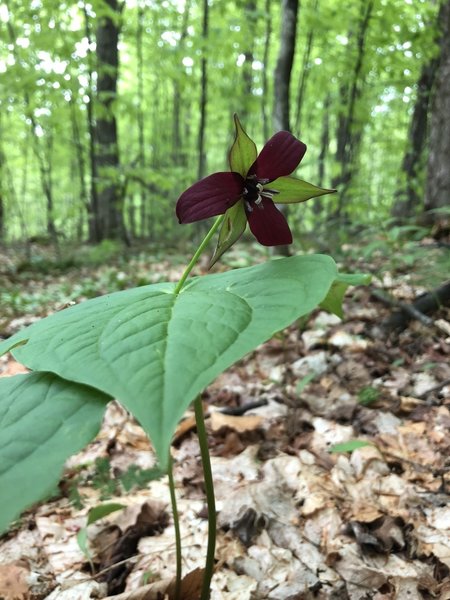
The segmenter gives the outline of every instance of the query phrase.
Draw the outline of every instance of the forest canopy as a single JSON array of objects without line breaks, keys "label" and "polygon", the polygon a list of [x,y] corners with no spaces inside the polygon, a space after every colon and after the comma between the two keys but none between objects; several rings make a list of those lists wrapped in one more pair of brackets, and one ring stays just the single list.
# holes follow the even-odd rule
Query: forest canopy
[{"label": "forest canopy", "polygon": [[5,0],[0,7],[0,68],[2,83],[0,90],[0,235],[4,242],[40,236],[98,242],[105,238],[144,239],[169,242],[193,234],[189,227],[179,228],[174,211],[177,198],[186,187],[212,171],[228,170],[227,154],[232,141],[234,112],[238,114],[246,130],[260,147],[276,130],[287,129],[309,146],[297,176],[339,192],[291,209],[292,226],[306,230],[337,217],[349,222],[382,226],[392,217],[402,220],[422,214],[426,210],[448,207],[449,175],[433,190],[429,183],[442,168],[432,160],[449,160],[441,141],[448,127],[442,80],[449,63],[448,36],[450,3],[425,0],[351,0],[345,4],[332,0],[163,0],[97,0],[87,3]]}]

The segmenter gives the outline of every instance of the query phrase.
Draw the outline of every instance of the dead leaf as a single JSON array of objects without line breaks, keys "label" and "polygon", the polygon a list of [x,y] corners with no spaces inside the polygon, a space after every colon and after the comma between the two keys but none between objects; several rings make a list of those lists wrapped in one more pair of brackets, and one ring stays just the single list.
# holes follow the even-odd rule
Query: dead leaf
[{"label": "dead leaf", "polygon": [[25,600],[28,598],[29,590],[29,586],[27,580],[30,574],[26,568],[13,563],[6,564],[0,565],[0,596],[1,600]]},{"label": "dead leaf", "polygon": [[[103,600],[173,600],[175,591],[175,579],[171,578],[158,581],[148,585],[142,586],[135,590],[107,597]],[[199,600],[203,582],[203,577],[204,569],[198,568],[189,573],[182,579],[181,586],[180,600]]]},{"label": "dead leaf", "polygon": [[223,427],[227,427],[241,433],[248,431],[252,431],[259,428],[263,421],[262,417],[257,415],[235,416],[228,415],[218,412],[213,412],[211,415],[211,426],[213,431],[218,431]]}]

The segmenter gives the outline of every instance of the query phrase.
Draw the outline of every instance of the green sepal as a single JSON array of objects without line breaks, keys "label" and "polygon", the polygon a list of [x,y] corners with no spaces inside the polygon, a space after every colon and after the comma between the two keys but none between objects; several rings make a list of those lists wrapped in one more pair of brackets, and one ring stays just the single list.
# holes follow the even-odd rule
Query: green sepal
[{"label": "green sepal", "polygon": [[236,133],[234,142],[230,150],[229,157],[230,167],[231,171],[239,173],[243,177],[245,178],[249,169],[257,157],[257,149],[255,144],[243,129],[236,114],[234,116]]},{"label": "green sepal", "polygon": [[273,198],[276,203],[296,203],[305,201],[311,198],[327,194],[335,193],[337,190],[321,188],[310,183],[291,176],[284,177],[280,177],[266,186],[278,192]]},{"label": "green sepal", "polygon": [[209,268],[211,268],[224,253],[227,250],[238,240],[245,230],[247,222],[247,218],[245,213],[245,209],[242,201],[238,201],[235,205],[226,211],[218,239],[216,248],[210,262]]}]

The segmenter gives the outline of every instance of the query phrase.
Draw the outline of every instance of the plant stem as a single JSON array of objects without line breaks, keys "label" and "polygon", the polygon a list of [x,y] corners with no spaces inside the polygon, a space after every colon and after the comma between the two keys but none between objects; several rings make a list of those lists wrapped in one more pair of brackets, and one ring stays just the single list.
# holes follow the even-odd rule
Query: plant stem
[{"label": "plant stem", "polygon": [[169,450],[169,465],[168,472],[169,486],[175,534],[176,554],[176,575],[174,596],[174,600],[180,600],[182,569],[182,558],[181,539],[178,510],[175,489],[175,484],[173,476],[173,460]]},{"label": "plant stem", "polygon": [[174,295],[179,293],[187,278],[190,273],[208,244],[210,240],[224,219],[224,215],[220,215],[216,220],[199,246],[185,270],[182,276],[174,290]]},{"label": "plant stem", "polygon": [[216,540],[216,513],[214,488],[207,436],[201,398],[199,396],[194,403],[197,432],[201,454],[208,513],[208,539],[207,550],[201,600],[209,600],[210,596],[210,587],[211,581],[214,571],[214,563]]}]

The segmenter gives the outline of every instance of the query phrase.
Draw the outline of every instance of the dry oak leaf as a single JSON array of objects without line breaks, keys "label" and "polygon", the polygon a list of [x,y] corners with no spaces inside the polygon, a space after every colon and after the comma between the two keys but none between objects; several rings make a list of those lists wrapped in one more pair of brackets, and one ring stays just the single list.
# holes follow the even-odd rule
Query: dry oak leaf
[{"label": "dry oak leaf", "polygon": [[[106,597],[104,600],[173,600],[175,597],[175,579],[171,578],[158,581],[151,584],[140,587],[134,591],[121,593],[121,594]],[[189,573],[182,579],[181,586],[180,600],[199,600],[202,588],[203,581],[204,569],[198,568]]]},{"label": "dry oak leaf", "polygon": [[211,426],[213,431],[218,431],[223,427],[227,427],[241,433],[248,431],[252,431],[259,428],[263,421],[262,417],[258,415],[236,416],[228,415],[218,412],[213,412],[211,415]]},{"label": "dry oak leaf", "polygon": [[0,565],[0,598],[3,600],[26,600],[29,595],[29,586],[27,580],[29,575],[29,571],[23,567],[13,563]]}]

